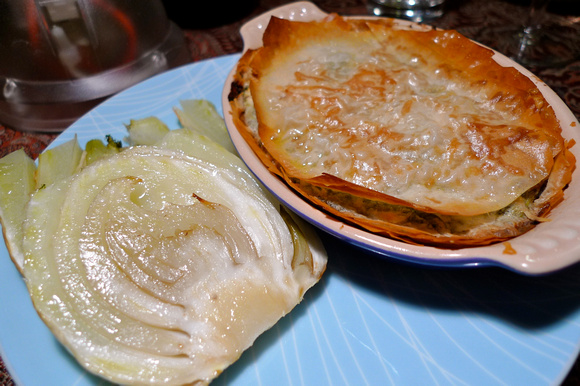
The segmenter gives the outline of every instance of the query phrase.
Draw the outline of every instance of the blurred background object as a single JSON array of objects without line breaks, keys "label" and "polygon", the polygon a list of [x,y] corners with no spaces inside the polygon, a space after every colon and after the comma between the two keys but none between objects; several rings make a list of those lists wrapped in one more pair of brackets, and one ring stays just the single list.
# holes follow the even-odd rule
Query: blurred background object
[{"label": "blurred background object", "polygon": [[574,3],[563,0],[527,0],[516,3],[528,9],[525,17],[512,23],[488,27],[484,34],[480,37],[479,41],[497,50],[526,67],[547,68],[555,68],[563,66],[580,58],[580,18],[565,17],[554,10],[565,11],[566,10],[570,16],[575,6],[578,12],[579,1]]},{"label": "blurred background object", "polygon": [[160,0],[3,0],[0,4],[0,63],[0,122],[21,130],[56,132],[61,131],[90,109],[108,97],[151,76],[189,61],[183,33],[168,17]]},{"label": "blurred background object", "polygon": [[444,6],[445,0],[367,0],[367,7],[368,11],[371,15],[407,19],[416,22],[429,22],[442,16],[444,12]]}]

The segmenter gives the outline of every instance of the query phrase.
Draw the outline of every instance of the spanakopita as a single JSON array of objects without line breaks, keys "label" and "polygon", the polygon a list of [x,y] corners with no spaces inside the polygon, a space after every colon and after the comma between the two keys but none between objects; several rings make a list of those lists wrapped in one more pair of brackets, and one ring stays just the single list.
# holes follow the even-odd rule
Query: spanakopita
[{"label": "spanakopita", "polygon": [[347,222],[377,233],[414,243],[448,247],[483,245],[503,241],[524,233],[546,218],[550,210],[562,200],[564,189],[570,181],[575,162],[553,110],[530,79],[514,68],[501,66],[493,58],[494,52],[473,42],[455,31],[419,28],[401,28],[391,19],[355,19],[330,15],[325,20],[309,22],[290,21],[273,17],[264,33],[262,48],[246,50],[239,62],[229,97],[236,126],[266,166],[312,203]]}]

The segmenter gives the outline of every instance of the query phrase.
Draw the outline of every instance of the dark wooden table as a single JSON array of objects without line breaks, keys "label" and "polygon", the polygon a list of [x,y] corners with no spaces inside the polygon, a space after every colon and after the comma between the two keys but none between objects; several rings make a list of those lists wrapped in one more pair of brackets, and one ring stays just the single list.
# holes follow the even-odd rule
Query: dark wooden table
[{"label": "dark wooden table", "polygon": [[[232,1],[229,8],[224,6],[222,2],[214,2],[217,6],[208,5],[210,11],[197,13],[182,9],[182,0],[164,0],[169,15],[184,31],[191,62],[212,58],[241,51],[243,44],[238,30],[244,22],[268,10],[289,2],[280,0],[264,0]],[[431,23],[437,27],[456,30],[477,41],[483,40],[489,30],[494,27],[520,23],[526,18],[528,0],[448,0],[445,14],[439,19]],[[580,58],[559,68],[528,68],[536,75],[550,86],[561,97],[576,116],[580,120]],[[20,148],[24,149],[31,157],[36,158],[56,137],[58,133],[41,133],[13,129],[0,123],[0,157]],[[349,15],[367,15],[365,0],[313,0],[323,11]],[[551,0],[548,11],[566,18],[576,23],[580,23],[580,3],[576,0]],[[564,382],[563,385],[580,385],[580,365],[578,360]],[[0,357],[0,385],[13,385],[13,382]],[[486,44],[499,49],[501,42],[486,41]]]}]

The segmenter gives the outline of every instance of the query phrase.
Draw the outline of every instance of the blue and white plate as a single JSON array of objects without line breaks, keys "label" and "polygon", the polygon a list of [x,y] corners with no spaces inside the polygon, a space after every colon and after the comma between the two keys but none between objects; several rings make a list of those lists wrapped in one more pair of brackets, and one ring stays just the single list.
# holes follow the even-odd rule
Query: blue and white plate
[{"label": "blue and white plate", "polygon": [[[423,265],[403,263],[353,245],[322,230],[320,235],[328,251],[330,264],[320,283],[307,293],[303,302],[257,341],[242,357],[215,381],[215,385],[435,385],[557,385],[562,381],[577,357],[580,346],[580,268],[576,266],[546,276],[534,277],[499,268],[457,269],[438,269]],[[84,371],[56,340],[33,309],[24,282],[10,260],[5,247],[0,246],[0,354],[17,384],[25,386],[47,385],[70,386],[107,384]],[[223,83],[240,56],[233,55],[188,65],[154,77],[113,97],[86,115],[55,140],[55,145],[77,136],[81,143],[110,134],[119,139],[126,135],[124,124],[133,119],[156,115],[172,128],[179,127],[172,109],[183,99],[206,98],[220,107]]]}]

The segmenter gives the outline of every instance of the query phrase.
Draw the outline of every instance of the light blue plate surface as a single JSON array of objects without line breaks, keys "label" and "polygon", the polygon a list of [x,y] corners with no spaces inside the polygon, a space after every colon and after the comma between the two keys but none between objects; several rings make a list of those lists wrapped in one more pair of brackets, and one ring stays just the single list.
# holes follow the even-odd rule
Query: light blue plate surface
[{"label": "light blue plate surface", "polygon": [[[305,295],[305,300],[295,310],[259,339],[254,346],[216,380],[217,385],[452,385],[555,385],[561,382],[578,356],[580,341],[580,265],[544,277],[527,277],[500,268],[438,269],[392,261],[351,246],[328,235],[320,233],[329,253],[329,266],[321,282]],[[0,353],[16,382],[22,385],[87,385],[106,384],[83,371],[57,342],[35,313],[23,282],[3,246],[0,250]],[[109,134],[120,140],[126,134],[124,125],[131,119],[156,115],[174,129],[179,126],[172,110],[182,99],[205,98],[220,107],[223,82],[238,58],[234,55],[185,66],[155,77],[112,98],[85,116],[57,138],[54,144],[61,143],[77,135],[80,143]]]}]

